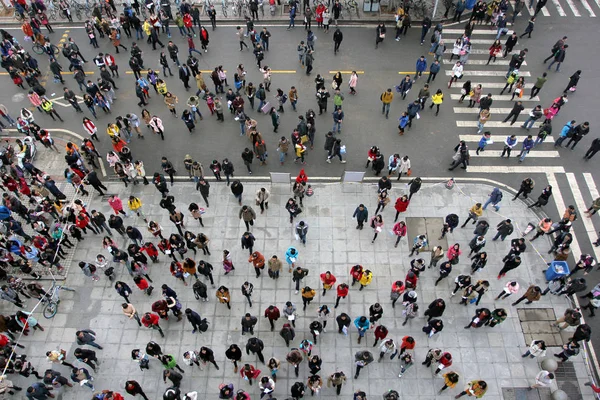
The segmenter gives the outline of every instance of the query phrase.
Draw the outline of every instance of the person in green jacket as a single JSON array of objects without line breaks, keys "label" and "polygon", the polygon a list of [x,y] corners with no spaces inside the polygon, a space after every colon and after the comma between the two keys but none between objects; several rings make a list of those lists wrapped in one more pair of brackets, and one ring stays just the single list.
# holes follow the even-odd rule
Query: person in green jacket
[{"label": "person in green jacket", "polygon": [[585,212],[587,214],[588,218],[591,218],[592,215],[596,214],[599,209],[600,211],[600,196],[593,201],[591,205]]},{"label": "person in green jacket", "polygon": [[159,358],[165,369],[176,369],[183,373],[185,372],[179,367],[175,358],[173,355],[164,354],[159,357]]},{"label": "person in green jacket", "polygon": [[186,31],[185,33],[184,23],[182,17],[180,13],[178,13],[176,14],[175,23],[178,28],[181,35],[181,36],[186,37]]},{"label": "person in green jacket", "polygon": [[341,93],[339,89],[337,89],[335,90],[334,99],[334,111],[335,111],[342,108],[343,100],[344,102],[344,97]]},{"label": "person in green jacket", "polygon": [[498,324],[502,323],[507,317],[507,313],[505,309],[501,308],[500,308],[493,310],[491,314],[491,318],[485,323],[486,326],[493,327]]}]

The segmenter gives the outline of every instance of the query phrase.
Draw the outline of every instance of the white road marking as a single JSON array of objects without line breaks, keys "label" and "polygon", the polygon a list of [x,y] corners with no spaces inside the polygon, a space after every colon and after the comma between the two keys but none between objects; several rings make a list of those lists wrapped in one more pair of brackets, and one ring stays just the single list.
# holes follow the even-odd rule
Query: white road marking
[{"label": "white road marking", "polygon": [[566,14],[563,9],[558,0],[552,0],[552,1],[557,9],[559,16],[564,17],[566,16]]},{"label": "white road marking", "polygon": [[[579,218],[582,222],[585,228],[590,243],[596,240],[596,231],[590,218],[588,218],[584,212],[587,208],[578,184],[574,173],[566,173],[566,176],[575,201],[575,205],[579,210]],[[596,260],[598,260],[600,256],[600,249],[592,245],[592,247]],[[579,257],[575,258],[578,259]]]},{"label": "white road marking", "polygon": [[[470,77],[471,76],[486,76],[503,77],[507,76],[505,71],[492,71],[470,70],[464,70],[463,72],[464,76]],[[531,76],[530,72],[526,71],[520,71],[519,76],[525,77],[529,77]],[[450,77],[453,73],[452,70],[445,70],[445,75]]]},{"label": "white road marking", "polygon": [[591,195],[593,199],[600,197],[599,193],[596,187],[596,185],[591,173],[583,173],[583,176],[585,180]]},{"label": "white road marking", "polygon": [[[499,59],[495,62],[490,61],[490,66],[493,65],[499,66],[499,65],[503,66],[507,66],[510,64],[510,60],[506,59],[507,60],[501,59]],[[487,60],[476,60],[470,59],[467,61],[467,65],[487,65]],[[525,66],[528,64],[524,61],[522,65]]]},{"label": "white road marking", "polygon": [[[476,142],[478,143],[482,136],[483,135],[459,135],[459,140],[463,140],[467,142]],[[523,136],[517,135],[516,137],[518,141],[518,143],[522,143],[527,136]],[[491,137],[493,141],[494,140],[499,137],[505,138],[503,137],[505,136],[500,134],[494,135],[493,133]],[[549,137],[548,135],[547,140],[551,139],[550,135]]]},{"label": "white road marking", "polygon": [[[496,35],[497,33],[495,29],[494,30],[488,29],[477,29],[473,30],[473,35]],[[443,30],[443,34],[456,34],[461,35],[464,33],[464,29],[460,29],[444,28]],[[510,36],[513,32],[511,29],[508,33]],[[420,25],[418,28],[421,29]]]},{"label": "white road marking", "polygon": [[[500,165],[498,166],[468,166],[467,172],[474,173],[500,173],[504,174],[511,173],[546,173],[550,174],[555,173],[564,173],[564,167],[558,167],[530,166],[512,166]],[[552,184],[553,188],[553,197],[554,195],[554,190],[555,184]],[[563,205],[564,210],[564,202]]]},{"label": "white road marking", "polygon": [[[485,124],[484,129],[493,128],[520,128],[520,121],[511,126],[509,122],[505,123],[501,121],[489,121]],[[473,127],[473,128],[477,127],[478,121],[456,121],[457,127]],[[539,127],[539,123],[534,123],[533,127],[534,129]]]},{"label": "white road marking", "polygon": [[[472,81],[472,88],[476,86],[477,84],[481,84],[485,94],[485,90],[494,88],[495,89],[500,89],[504,88],[505,84],[506,83],[498,82],[477,82],[473,83]],[[526,83],[525,85],[525,89],[530,89],[532,88],[534,84],[532,83]],[[455,87],[453,83],[453,89],[460,89],[463,87],[461,86],[456,86]]]},{"label": "white road marking", "polygon": [[588,11],[590,17],[596,17],[595,12],[594,14],[593,10],[589,4],[586,0],[580,0],[585,9]]},{"label": "white road marking", "polygon": [[[512,95],[500,95],[492,94],[492,97],[493,101],[512,101],[514,100],[511,100]],[[525,98],[522,98],[518,99],[515,95],[515,99],[514,101],[517,101],[517,99],[522,102],[539,102],[539,98],[540,97],[536,96],[530,100],[529,97],[525,96]],[[460,94],[451,94],[450,96],[452,100],[459,100],[463,96]],[[485,92],[485,85],[484,87],[484,94]],[[467,100],[468,96],[464,98]]]},{"label": "white road marking", "polygon": [[[573,2],[572,0],[565,0],[571,9],[575,17],[581,17],[581,15],[577,8]],[[554,0],[552,1],[556,1],[558,0]]]},{"label": "white road marking", "polygon": [[[480,114],[480,110],[477,108],[473,107],[453,107],[454,113]],[[491,107],[490,112],[492,115],[499,114],[508,114],[513,109],[511,108],[492,108]]]},{"label": "white road marking", "polygon": [[[555,175],[556,171],[551,171],[547,170],[546,174],[548,182],[552,187],[552,197],[556,205],[559,215],[555,218],[551,219],[558,221],[564,212],[566,208],[558,183]],[[581,250],[577,240],[575,232],[571,231],[572,237],[573,239],[570,246],[573,256],[575,260],[579,260],[581,254]],[[545,169],[550,167],[541,167]]]},{"label": "white road marking", "polygon": [[[534,157],[539,158],[557,158],[561,155],[556,151],[537,151],[531,150],[526,158]],[[502,150],[486,150],[482,152],[478,155],[476,154],[476,150],[469,150],[470,157],[479,157],[496,158],[500,158],[501,154],[502,154]],[[512,154],[516,156],[520,153],[520,149],[514,148]]]}]

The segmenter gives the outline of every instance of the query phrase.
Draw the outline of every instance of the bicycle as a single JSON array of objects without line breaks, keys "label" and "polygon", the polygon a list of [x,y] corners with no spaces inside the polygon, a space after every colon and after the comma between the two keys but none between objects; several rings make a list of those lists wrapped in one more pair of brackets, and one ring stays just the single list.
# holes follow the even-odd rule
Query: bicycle
[{"label": "bicycle", "polygon": [[54,281],[52,286],[47,293],[51,296],[49,297],[42,298],[42,302],[48,302],[44,307],[43,312],[44,317],[48,319],[53,318],[56,314],[58,310],[58,306],[60,302],[59,293],[60,290],[75,292],[75,290],[71,288],[64,286],[56,284],[56,281]]},{"label": "bicycle", "polygon": [[[47,54],[46,49],[45,47],[40,44],[36,42],[35,44],[34,42],[32,49],[34,53],[39,54],[37,55]],[[58,47],[51,43],[51,47],[54,55],[58,55],[59,51]]]},{"label": "bicycle", "polygon": [[428,4],[427,4],[425,0],[411,0],[410,3],[411,7],[410,7],[413,11],[413,15],[424,17],[430,15],[430,8]]},{"label": "bicycle", "polygon": [[221,7],[222,14],[226,19],[227,17],[227,9],[228,5],[227,0],[222,0],[222,9]]}]

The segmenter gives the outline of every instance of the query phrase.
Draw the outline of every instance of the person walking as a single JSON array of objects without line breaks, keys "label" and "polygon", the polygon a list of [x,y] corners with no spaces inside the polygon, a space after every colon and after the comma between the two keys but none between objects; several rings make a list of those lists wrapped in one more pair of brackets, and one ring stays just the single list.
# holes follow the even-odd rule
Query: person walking
[{"label": "person walking", "polygon": [[482,380],[474,380],[470,381],[464,391],[463,391],[453,398],[457,399],[465,395],[472,396],[478,398],[480,398],[484,396],[486,392],[488,387],[486,382]]},{"label": "person walking", "polygon": [[536,376],[535,379],[535,383],[528,387],[528,390],[532,390],[536,388],[540,388],[547,387],[551,385],[552,381],[555,377],[554,374],[545,370],[541,370]]},{"label": "person walking", "polygon": [[244,222],[246,227],[246,231],[250,231],[250,226],[254,226],[254,221],[256,218],[256,214],[254,210],[249,206],[246,205],[242,206],[239,212],[239,219],[242,219]]},{"label": "person walking", "polygon": [[556,72],[560,72],[560,66],[564,61],[566,57],[566,49],[570,46],[566,44],[563,45],[563,46],[557,49],[554,55],[554,59],[548,66],[547,70],[551,69],[552,65],[557,64],[556,71]]}]

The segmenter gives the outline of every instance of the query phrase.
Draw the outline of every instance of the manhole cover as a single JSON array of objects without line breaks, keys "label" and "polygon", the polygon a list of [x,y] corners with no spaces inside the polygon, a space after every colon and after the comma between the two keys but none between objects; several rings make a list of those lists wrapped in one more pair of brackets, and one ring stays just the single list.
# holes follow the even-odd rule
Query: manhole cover
[{"label": "manhole cover", "polygon": [[553,325],[556,320],[555,312],[552,308],[524,308],[518,310],[519,321],[520,321],[526,345],[530,343],[534,340],[544,340],[548,347],[562,346],[563,340],[557,327]]}]

